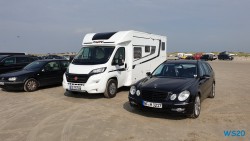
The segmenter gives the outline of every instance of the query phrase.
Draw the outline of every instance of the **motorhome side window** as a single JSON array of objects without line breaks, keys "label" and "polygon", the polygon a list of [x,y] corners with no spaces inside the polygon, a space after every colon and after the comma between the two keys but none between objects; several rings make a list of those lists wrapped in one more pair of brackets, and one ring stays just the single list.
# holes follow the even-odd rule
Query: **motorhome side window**
[{"label": "motorhome side window", "polygon": [[151,53],[149,54],[154,54],[156,49],[156,46],[151,46]]},{"label": "motorhome side window", "polygon": [[161,50],[165,50],[165,42],[162,42],[162,46]]},{"label": "motorhome side window", "polygon": [[140,47],[134,47],[134,59],[140,59],[142,56],[142,48]]},{"label": "motorhome side window", "polygon": [[114,56],[113,60],[112,61],[112,65],[115,65],[124,64],[125,60],[125,49],[126,48],[122,47],[117,50],[115,55]]},{"label": "motorhome side window", "polygon": [[146,53],[150,52],[150,46],[145,46],[145,53]]}]

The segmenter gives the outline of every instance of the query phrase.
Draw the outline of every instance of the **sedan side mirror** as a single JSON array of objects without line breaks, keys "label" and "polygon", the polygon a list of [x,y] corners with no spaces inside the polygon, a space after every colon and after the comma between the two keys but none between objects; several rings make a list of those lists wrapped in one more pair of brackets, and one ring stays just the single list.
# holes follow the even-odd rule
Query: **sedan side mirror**
[{"label": "sedan side mirror", "polygon": [[199,78],[203,79],[209,79],[211,77],[208,75],[204,75]]}]

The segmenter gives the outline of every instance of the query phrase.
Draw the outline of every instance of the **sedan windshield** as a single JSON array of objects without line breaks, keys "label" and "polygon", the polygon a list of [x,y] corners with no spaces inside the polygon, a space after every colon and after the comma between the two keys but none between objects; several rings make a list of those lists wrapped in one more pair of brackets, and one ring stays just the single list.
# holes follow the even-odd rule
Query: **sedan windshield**
[{"label": "sedan windshield", "polygon": [[178,78],[176,77],[189,78],[195,78],[197,75],[197,68],[195,64],[185,64],[187,63],[180,64],[176,64],[172,63],[174,64],[163,64],[161,65],[157,68],[156,69],[153,73],[152,75],[158,77],[171,77]]},{"label": "sedan windshield", "polygon": [[72,63],[74,64],[89,65],[103,64],[107,62],[109,59],[114,49],[114,47],[106,46],[95,46],[93,47],[83,47],[78,54],[77,54]]},{"label": "sedan windshield", "polygon": [[42,68],[46,62],[42,61],[35,61],[31,63],[23,68],[25,70],[33,71],[34,70],[38,70]]}]

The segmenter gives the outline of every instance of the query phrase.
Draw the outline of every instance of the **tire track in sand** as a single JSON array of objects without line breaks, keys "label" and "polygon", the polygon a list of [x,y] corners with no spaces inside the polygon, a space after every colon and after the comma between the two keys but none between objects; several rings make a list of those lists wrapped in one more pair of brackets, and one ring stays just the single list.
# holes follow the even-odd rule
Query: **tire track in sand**
[{"label": "tire track in sand", "polygon": [[1,118],[9,112],[11,112],[11,116],[8,119],[1,122],[0,123],[0,130],[3,130],[8,123],[12,120],[13,120],[17,117],[21,115],[25,115],[29,112],[33,110],[34,108],[33,106],[41,105],[42,104],[57,100],[63,99],[65,97],[62,97],[58,98],[54,98],[46,100],[40,102],[34,103],[24,106],[23,106],[19,108],[13,109],[10,111],[9,110],[5,112],[1,113],[0,114],[1,114],[0,118],[3,119]]},{"label": "tire track in sand", "polygon": [[44,119],[40,122],[33,128],[32,128],[27,137],[26,141],[37,141],[37,136],[39,132],[39,130],[44,128],[45,126],[46,128],[46,123],[49,122],[58,116],[63,115],[68,112],[70,111],[74,111],[76,108],[77,110],[79,106],[80,108],[80,104],[76,105],[72,107],[68,108],[57,113],[55,113],[51,115]]}]

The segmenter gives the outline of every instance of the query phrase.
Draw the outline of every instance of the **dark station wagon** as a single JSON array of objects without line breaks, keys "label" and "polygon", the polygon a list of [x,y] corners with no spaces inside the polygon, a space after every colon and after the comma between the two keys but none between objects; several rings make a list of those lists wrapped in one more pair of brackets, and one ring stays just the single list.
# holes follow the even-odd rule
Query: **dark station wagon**
[{"label": "dark station wagon", "polygon": [[187,115],[192,118],[196,118],[200,115],[201,107],[201,101],[208,97],[213,98],[215,97],[215,79],[214,72],[210,65],[206,61],[186,60],[177,60],[173,61],[167,61],[163,63],[154,70],[153,73],[147,73],[147,77],[139,81],[130,88],[129,97],[128,97],[130,105],[135,108],[144,109],[144,108],[157,110],[166,112],[182,114]]},{"label": "dark station wagon", "polygon": [[38,58],[33,56],[27,55],[0,55],[0,74],[13,71],[22,69],[24,67],[28,64],[36,60],[38,60]]},{"label": "dark station wagon", "polygon": [[45,86],[57,84],[61,84],[63,79],[63,75],[67,68],[69,64],[68,60],[57,59],[54,59],[50,60],[38,60],[33,62],[26,66],[21,70],[13,72],[2,74],[0,76],[0,88],[2,88],[6,90],[24,90],[29,92],[37,90],[39,86]]}]

